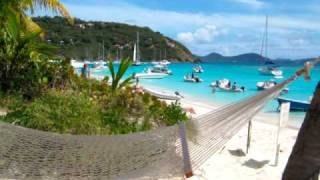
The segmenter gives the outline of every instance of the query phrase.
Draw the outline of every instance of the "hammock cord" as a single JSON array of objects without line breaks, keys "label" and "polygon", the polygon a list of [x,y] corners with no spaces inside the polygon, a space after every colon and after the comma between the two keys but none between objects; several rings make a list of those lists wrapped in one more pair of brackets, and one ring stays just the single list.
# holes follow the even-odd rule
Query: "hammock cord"
[{"label": "hammock cord", "polygon": [[[0,123],[0,179],[41,179],[45,178],[54,179],[135,179],[161,178],[180,177],[187,173],[186,167],[190,170],[196,170],[216,152],[220,149],[247,123],[261,110],[268,101],[277,97],[283,88],[296,79],[300,75],[305,74],[305,78],[308,79],[310,68],[320,61],[320,58],[314,61],[306,64],[306,68],[300,69],[293,76],[281,83],[267,90],[261,92],[256,95],[220,108],[219,108],[197,118],[184,123],[185,136],[181,134],[181,124],[140,133],[125,135],[103,136],[83,136],[63,135],[24,128],[10,124]],[[186,166],[186,162],[190,162],[190,166]],[[185,152],[189,155],[186,157]]]}]

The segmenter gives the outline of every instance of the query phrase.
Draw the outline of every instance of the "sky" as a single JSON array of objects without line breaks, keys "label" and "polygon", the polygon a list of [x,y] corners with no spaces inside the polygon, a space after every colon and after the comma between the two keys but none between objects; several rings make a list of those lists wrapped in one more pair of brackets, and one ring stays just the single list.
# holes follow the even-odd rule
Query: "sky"
[{"label": "sky", "polygon": [[81,19],[118,22],[141,26],[148,26],[153,30],[159,32],[180,42],[190,49],[194,54],[201,55],[205,55],[212,52],[216,52],[228,56],[251,52],[260,53],[265,23],[266,15],[269,17],[269,31],[268,56],[272,58],[288,58],[295,59],[320,56],[320,0],[60,0],[67,8],[73,16]]}]

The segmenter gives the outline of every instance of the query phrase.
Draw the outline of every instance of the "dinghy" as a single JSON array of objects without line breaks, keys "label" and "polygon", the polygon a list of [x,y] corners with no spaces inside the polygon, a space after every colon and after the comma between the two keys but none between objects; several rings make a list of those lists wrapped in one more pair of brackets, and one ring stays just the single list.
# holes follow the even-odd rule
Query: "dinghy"
[{"label": "dinghy", "polygon": [[245,91],[245,87],[240,87],[236,86],[236,84],[235,82],[232,86],[231,83],[231,81],[227,79],[221,79],[223,80],[218,80],[214,82],[210,85],[213,89],[215,92],[216,88],[217,88],[222,91],[229,92],[237,92],[235,93],[243,92]]},{"label": "dinghy", "polygon": [[[258,91],[260,91],[272,88],[273,87],[278,84],[276,83],[278,82],[276,82],[272,80],[268,81],[260,82],[259,81],[256,85]],[[283,95],[288,93],[289,91],[289,89],[288,88],[284,88],[281,92],[280,94]]]},{"label": "dinghy", "polygon": [[278,104],[279,102],[279,108],[281,104],[281,103],[288,102],[290,102],[290,111],[306,111],[308,110],[310,106],[310,102],[306,101],[302,101],[291,99],[290,99],[279,97],[278,99],[277,97]]},{"label": "dinghy", "polygon": [[160,73],[152,72],[150,68],[149,68],[145,70],[141,73],[138,73],[134,75],[135,78],[142,79],[161,79],[169,75],[165,73]]},{"label": "dinghy", "polygon": [[203,82],[203,80],[196,76],[192,75],[193,76],[187,75],[184,76],[184,80],[185,82],[198,83]]},{"label": "dinghy", "polygon": [[277,82],[271,80],[271,81],[258,82],[256,85],[258,91],[259,90],[264,90],[269,89],[275,86],[276,84],[277,86]]},{"label": "dinghy", "polygon": [[196,73],[201,73],[205,71],[203,69],[200,65],[198,66],[193,67],[193,72]]}]

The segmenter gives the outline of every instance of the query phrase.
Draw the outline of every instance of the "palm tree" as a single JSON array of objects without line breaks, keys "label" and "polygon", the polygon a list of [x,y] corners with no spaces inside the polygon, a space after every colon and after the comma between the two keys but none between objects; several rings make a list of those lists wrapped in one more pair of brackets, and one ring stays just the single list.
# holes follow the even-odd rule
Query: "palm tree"
[{"label": "palm tree", "polygon": [[41,42],[39,36],[41,32],[29,32],[24,30],[16,17],[17,16],[13,16],[7,20],[5,29],[0,29],[0,45],[0,90],[6,92],[9,90],[28,90],[29,87],[35,87],[40,82],[44,72],[40,71],[40,68],[47,64],[47,60],[50,59],[56,58],[58,57],[52,53],[56,48]]},{"label": "palm tree", "polygon": [[65,17],[71,22],[73,22],[73,20],[71,16],[63,5],[64,4],[61,4],[59,0],[1,0],[0,3],[0,28],[4,28],[6,24],[7,20],[10,16],[14,16],[18,17],[20,22],[24,27],[27,30],[32,32],[36,31],[37,32],[41,30],[41,28],[34,22],[32,20],[26,13],[31,12],[31,14],[34,14],[35,9],[38,8],[44,9],[56,13]]},{"label": "palm tree", "polygon": [[319,82],[315,93],[309,109],[307,113],[304,121],[301,127],[295,144],[292,151],[283,175],[282,180],[305,180],[318,179],[320,167],[320,82]]},{"label": "palm tree", "polygon": [[132,61],[128,59],[126,59],[121,61],[117,72],[115,72],[114,63],[111,61],[108,62],[108,67],[111,73],[111,77],[112,81],[111,88],[112,94],[114,94],[116,93],[124,87],[128,86],[133,83],[132,80],[133,80],[133,76],[131,76],[127,78],[121,82],[120,81],[123,77],[125,73],[131,65],[132,63]]}]

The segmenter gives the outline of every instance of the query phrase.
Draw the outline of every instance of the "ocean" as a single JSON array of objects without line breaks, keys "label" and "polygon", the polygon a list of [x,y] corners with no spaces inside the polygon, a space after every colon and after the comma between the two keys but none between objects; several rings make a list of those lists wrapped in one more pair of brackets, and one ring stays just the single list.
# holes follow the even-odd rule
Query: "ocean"
[{"label": "ocean", "polygon": [[[255,95],[257,92],[256,83],[260,81],[273,80],[280,82],[285,79],[294,74],[294,72],[301,66],[281,67],[280,68],[283,72],[283,79],[274,79],[270,76],[264,76],[259,74],[258,69],[260,66],[247,65],[215,64],[203,63],[200,65],[204,68],[204,73],[196,74],[204,81],[201,83],[192,83],[184,82],[183,78],[186,73],[191,74],[194,64],[188,63],[174,63],[169,65],[169,68],[174,74],[162,79],[141,79],[140,83],[145,86],[156,87],[162,90],[177,91],[185,97],[210,104],[220,104],[222,105],[238,101],[244,98]],[[320,68],[316,67],[312,72],[311,77],[312,77],[311,81],[305,81],[302,77],[297,80],[288,86],[289,90],[289,93],[282,96],[298,100],[309,101],[313,94],[318,81],[320,80]],[[247,90],[243,93],[234,93],[217,91],[213,93],[212,89],[210,85],[214,80],[224,79],[225,77],[240,86],[244,86]],[[135,72],[136,73],[142,72],[146,68],[153,65],[149,64],[144,64],[140,66],[133,66],[127,71],[126,76],[128,76]],[[273,100],[264,107],[264,112],[271,113],[278,113],[277,109],[278,105],[277,101]],[[292,124],[301,124],[301,123],[306,113],[300,112],[294,112],[289,114],[296,121]],[[109,75],[108,69],[94,73],[94,75],[102,76]]]}]

